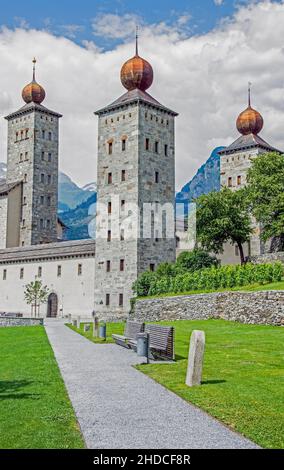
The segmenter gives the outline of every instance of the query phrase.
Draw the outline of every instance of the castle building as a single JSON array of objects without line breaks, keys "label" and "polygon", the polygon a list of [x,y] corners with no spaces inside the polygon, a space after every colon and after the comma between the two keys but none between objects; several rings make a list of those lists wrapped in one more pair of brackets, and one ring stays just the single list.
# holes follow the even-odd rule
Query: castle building
[{"label": "castle building", "polygon": [[[232,190],[237,190],[245,186],[246,183],[247,173],[253,159],[262,154],[270,152],[277,152],[282,153],[262,139],[259,134],[263,127],[264,122],[260,113],[251,107],[251,92],[249,84],[248,95],[248,106],[238,117],[236,123],[237,130],[241,135],[230,145],[219,152],[220,158],[220,179],[221,187],[228,187]],[[265,244],[261,241],[260,234],[260,225],[253,220],[254,233],[250,236],[250,242],[244,248],[245,257],[258,256],[262,254],[267,250]],[[220,257],[223,264],[239,264],[239,256],[238,247],[227,244],[224,247],[224,252]]]},{"label": "castle building", "polygon": [[[171,234],[166,232],[166,224],[172,225],[163,215],[163,209],[170,209],[174,220],[175,194],[175,118],[177,114],[160,103],[146,91],[152,85],[153,79],[153,70],[151,65],[138,55],[138,43],[136,37],[136,55],[124,64],[121,70],[121,81],[127,92],[111,104],[96,112],[99,119],[99,132],[97,182],[97,208],[95,279],[95,310],[101,318],[124,317],[130,311],[130,300],[133,295],[132,286],[139,274],[147,270],[154,270],[162,261],[174,262],[176,257],[176,240],[173,220]],[[160,222],[156,223],[159,214]]]},{"label": "castle building", "polygon": [[45,91],[42,86],[37,83],[35,77],[35,61],[34,59],[33,76],[32,82],[23,89],[22,95],[25,105],[5,118],[8,122],[8,149],[6,185],[0,186],[1,210],[0,218],[2,222],[1,233],[1,248],[7,248],[57,242],[58,168],[59,120],[62,116],[58,113],[50,110],[42,105],[45,95]]}]

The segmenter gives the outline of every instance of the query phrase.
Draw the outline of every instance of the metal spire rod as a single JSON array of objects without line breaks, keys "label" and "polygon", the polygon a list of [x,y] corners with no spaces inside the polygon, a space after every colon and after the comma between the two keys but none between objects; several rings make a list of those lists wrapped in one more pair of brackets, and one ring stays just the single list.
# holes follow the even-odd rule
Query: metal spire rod
[{"label": "metal spire rod", "polygon": [[35,81],[35,73],[36,65],[37,61],[35,57],[32,62],[33,62],[33,81]]},{"label": "metal spire rod", "polygon": [[250,82],[248,82],[248,105],[250,108],[251,104],[251,89],[252,83]]},{"label": "metal spire rod", "polygon": [[139,28],[137,24],[136,26],[136,56],[138,56],[138,44],[139,34],[138,36]]}]

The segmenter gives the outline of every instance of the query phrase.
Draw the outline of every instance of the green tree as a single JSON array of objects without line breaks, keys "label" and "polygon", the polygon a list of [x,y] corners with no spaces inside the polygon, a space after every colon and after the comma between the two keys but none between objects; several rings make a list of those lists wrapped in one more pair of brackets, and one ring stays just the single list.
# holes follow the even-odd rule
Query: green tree
[{"label": "green tree", "polygon": [[247,194],[251,207],[252,214],[261,225],[262,229],[261,234],[261,238],[265,241],[273,237],[278,237],[283,240],[284,236],[284,156],[275,152],[262,155],[252,160],[252,165],[248,172],[247,179]]},{"label": "green tree", "polygon": [[222,253],[224,243],[229,242],[238,246],[240,255],[241,264],[245,263],[243,244],[249,241],[252,231],[251,218],[249,212],[248,202],[245,196],[245,190],[233,191],[225,187],[219,192],[212,192],[206,195],[202,195],[195,201],[197,205],[196,217],[197,223],[197,238],[202,247],[208,251],[216,253]]},{"label": "green tree", "polygon": [[31,305],[31,314],[33,317],[33,312],[35,313],[35,317],[40,314],[40,308],[41,304],[46,302],[48,298],[49,292],[47,286],[43,286],[42,281],[38,280],[36,280],[31,282],[25,286],[24,296],[26,301],[28,305]]},{"label": "green tree", "polygon": [[182,252],[177,259],[177,266],[180,266],[185,271],[195,271],[200,269],[209,267],[214,266],[218,266],[219,263],[216,257],[212,256],[207,252],[199,248],[193,249],[195,250]]}]

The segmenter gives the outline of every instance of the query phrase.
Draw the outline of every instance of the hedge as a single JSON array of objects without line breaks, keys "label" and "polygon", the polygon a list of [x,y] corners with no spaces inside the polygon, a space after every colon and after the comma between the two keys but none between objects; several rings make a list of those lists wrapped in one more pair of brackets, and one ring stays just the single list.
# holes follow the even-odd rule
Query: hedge
[{"label": "hedge", "polygon": [[257,283],[262,284],[281,281],[283,274],[283,265],[279,262],[274,263],[260,264],[253,264],[249,263],[242,266],[238,265],[231,265],[227,266],[206,268],[193,272],[188,272],[174,276],[167,276],[159,277],[152,273],[149,277],[146,272],[142,274],[135,283],[133,288],[137,296],[157,295],[171,293],[184,293],[189,291],[206,290],[216,290],[222,288],[232,288],[246,286]]}]

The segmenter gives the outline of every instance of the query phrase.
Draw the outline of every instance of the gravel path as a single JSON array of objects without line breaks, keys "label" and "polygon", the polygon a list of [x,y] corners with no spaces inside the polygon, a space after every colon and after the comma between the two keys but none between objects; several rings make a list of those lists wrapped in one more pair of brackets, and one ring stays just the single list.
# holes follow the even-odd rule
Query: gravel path
[{"label": "gravel path", "polygon": [[140,362],[135,353],[114,345],[97,345],[71,330],[62,323],[46,321],[46,330],[52,346],[88,448],[97,449],[141,449],[154,448],[158,449],[229,448],[256,448],[257,446],[224,426],[199,409],[187,403],[177,396],[131,366]]}]

